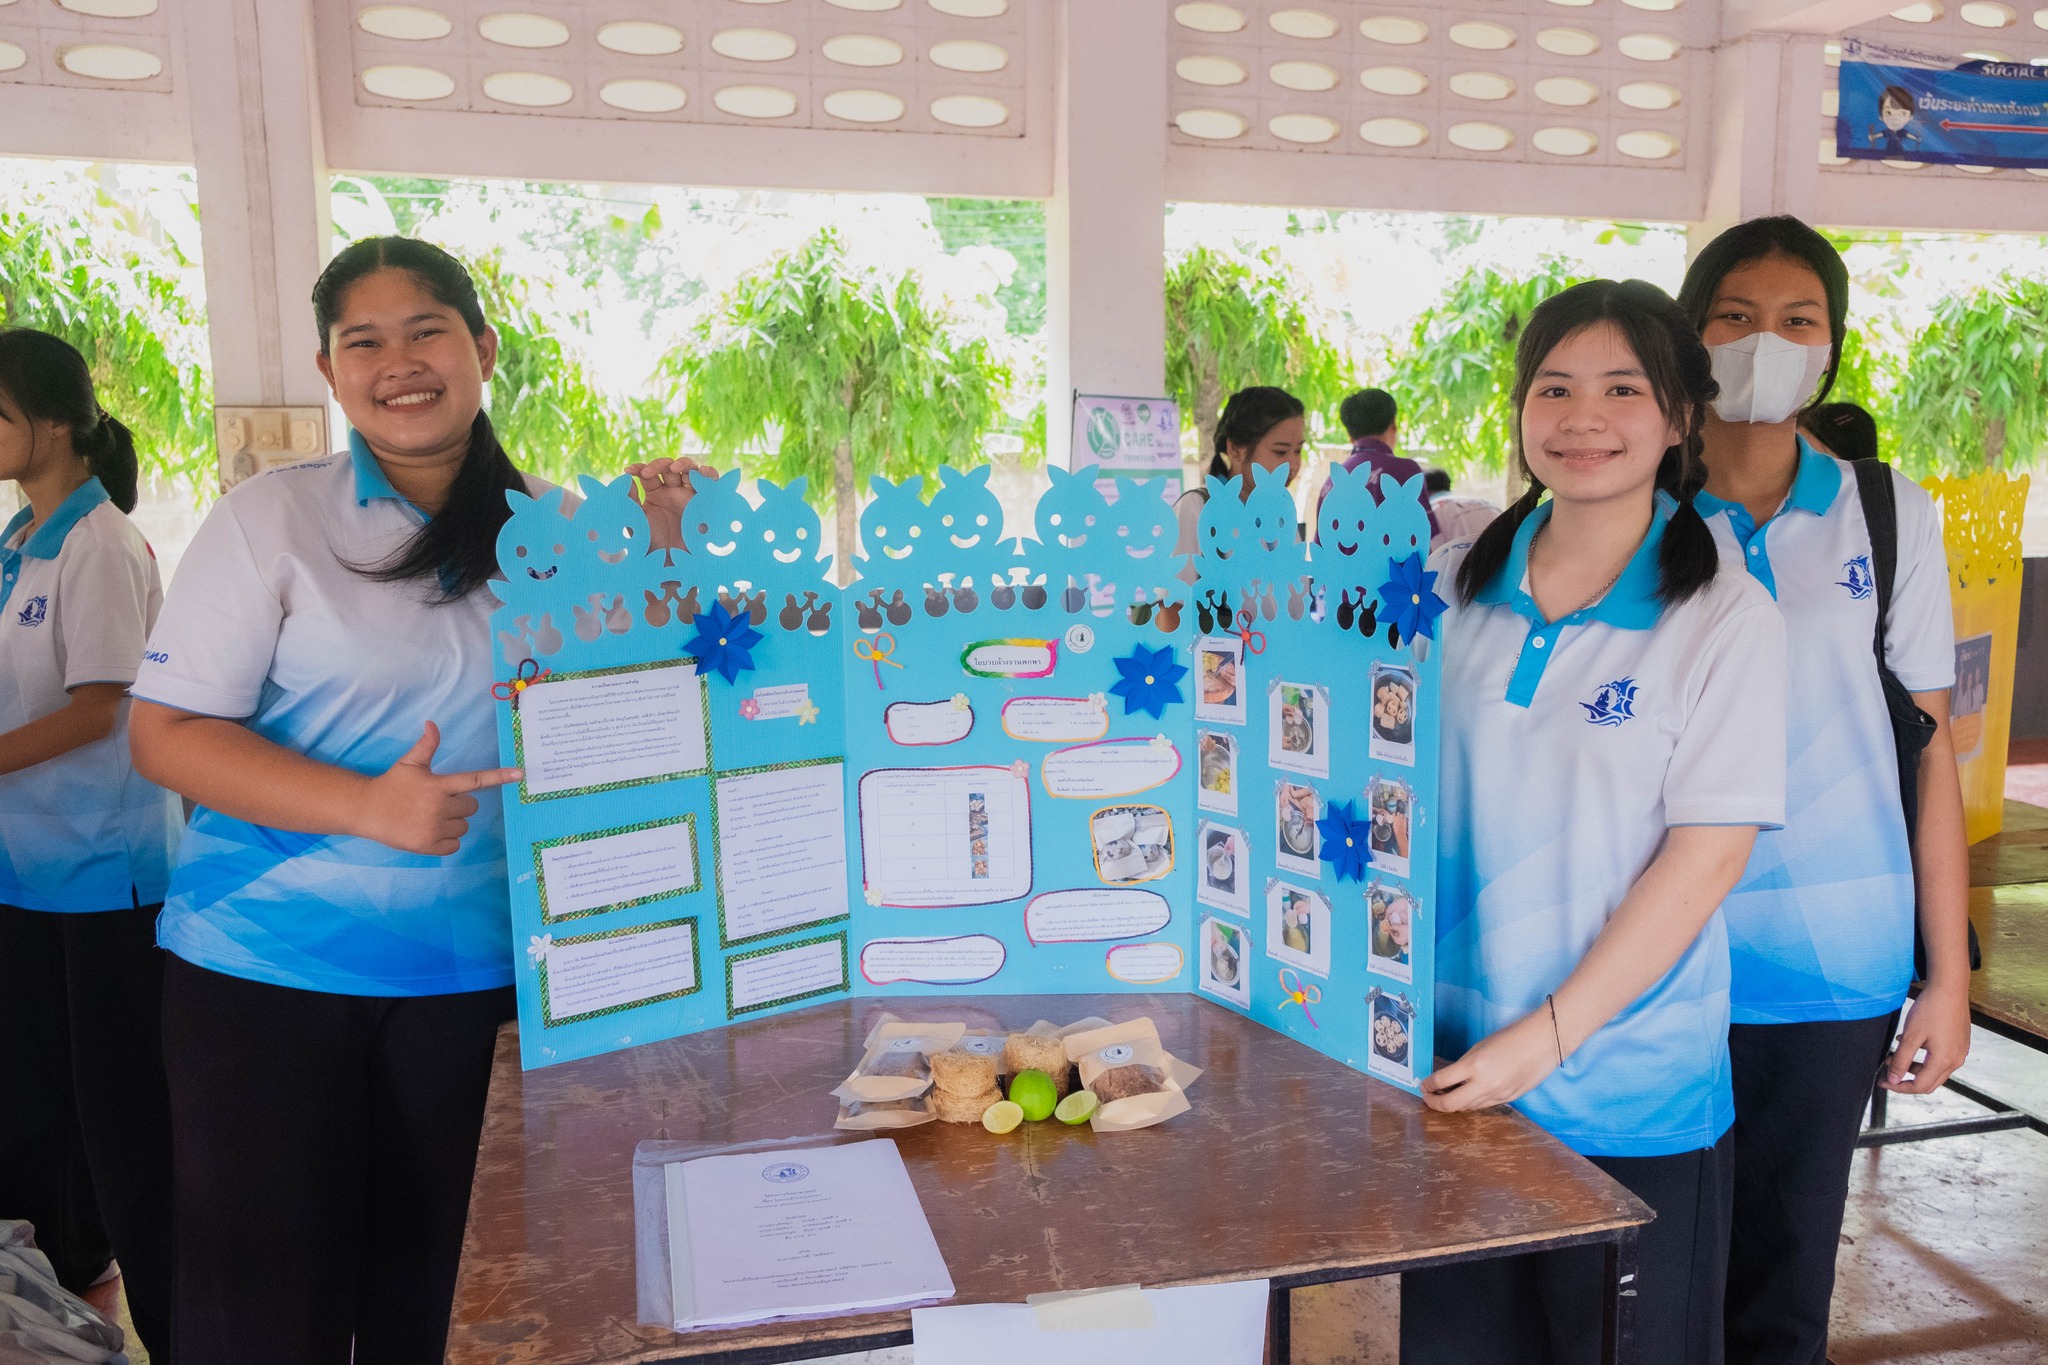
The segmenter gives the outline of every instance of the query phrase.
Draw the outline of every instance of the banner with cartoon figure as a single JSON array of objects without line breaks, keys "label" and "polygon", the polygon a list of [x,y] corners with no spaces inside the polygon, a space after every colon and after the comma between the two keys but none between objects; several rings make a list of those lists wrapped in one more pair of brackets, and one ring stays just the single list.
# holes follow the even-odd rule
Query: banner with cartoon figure
[{"label": "banner with cartoon figure", "polygon": [[1192,584],[1174,553],[1178,521],[1158,482],[1054,471],[1026,526],[1007,526],[986,467],[872,484],[850,588],[833,587],[805,489],[695,474],[680,550],[647,553],[647,520],[621,481],[519,498],[501,537],[499,726],[506,760],[525,775],[505,796],[524,1060],[539,1066],[846,995],[1196,991],[1411,1090],[1431,1058],[1439,595],[1434,591],[1419,479],[1378,502],[1361,475],[1339,471],[1306,542],[1281,477],[1209,482]]},{"label": "banner with cartoon figure", "polygon": [[1836,152],[1843,157],[2008,167],[2048,167],[2048,68],[2022,63],[1970,60],[1957,64],[1953,58],[1877,44],[1853,37],[1843,40],[1836,133]]}]

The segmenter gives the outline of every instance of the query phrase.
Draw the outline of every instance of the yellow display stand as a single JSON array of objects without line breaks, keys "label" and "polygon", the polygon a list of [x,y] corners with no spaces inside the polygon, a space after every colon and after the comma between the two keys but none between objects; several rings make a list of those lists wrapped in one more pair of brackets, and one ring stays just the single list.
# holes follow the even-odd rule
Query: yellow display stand
[{"label": "yellow display stand", "polygon": [[1967,838],[1972,844],[2001,831],[2022,584],[2021,528],[2029,484],[2028,476],[1982,471],[1966,475],[1933,477],[1922,482],[1942,511],[1957,644],[1957,680],[1951,699],[1951,724],[1966,815]]}]

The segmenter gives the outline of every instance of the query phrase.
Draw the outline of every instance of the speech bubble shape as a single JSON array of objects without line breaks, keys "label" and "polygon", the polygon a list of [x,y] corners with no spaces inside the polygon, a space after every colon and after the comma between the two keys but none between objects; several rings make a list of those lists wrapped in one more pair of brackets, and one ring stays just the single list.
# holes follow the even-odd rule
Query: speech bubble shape
[{"label": "speech bubble shape", "polygon": [[990,980],[1001,970],[1007,958],[1003,942],[987,934],[874,940],[863,946],[860,957],[861,973],[870,984],[913,983],[931,985],[964,985]]},{"label": "speech bubble shape", "polygon": [[1154,891],[1116,888],[1084,888],[1043,893],[1029,901],[1024,914],[1027,937],[1035,944],[1110,941],[1144,936],[1162,930],[1171,920],[1171,908],[1165,897]]},{"label": "speech bubble shape", "polygon": [[1176,746],[1143,739],[1119,739],[1072,747],[1051,753],[1041,764],[1041,777],[1049,796],[1072,799],[1100,799],[1130,796],[1161,786],[1177,775],[1183,762]]},{"label": "speech bubble shape", "polygon": [[1010,738],[1034,742],[1067,743],[1100,739],[1109,732],[1108,707],[1086,698],[1036,697],[1018,697],[1005,702],[1001,714],[1002,729]]},{"label": "speech bubble shape", "polygon": [[1157,942],[1153,943],[1121,945],[1109,950],[1106,959],[1107,970],[1112,977],[1127,984],[1150,985],[1166,983],[1180,976],[1185,964],[1184,954],[1180,946],[1170,943]]},{"label": "speech bubble shape", "polygon": [[889,704],[884,713],[885,727],[891,739],[898,745],[917,747],[938,746],[959,742],[971,733],[975,724],[975,716],[971,706],[964,707],[949,699],[935,702],[901,702]]},{"label": "speech bubble shape", "polygon": [[1056,664],[1057,642],[1049,639],[1011,638],[978,642],[967,645],[961,656],[962,669],[970,675],[989,678],[1040,678],[1052,675]]}]

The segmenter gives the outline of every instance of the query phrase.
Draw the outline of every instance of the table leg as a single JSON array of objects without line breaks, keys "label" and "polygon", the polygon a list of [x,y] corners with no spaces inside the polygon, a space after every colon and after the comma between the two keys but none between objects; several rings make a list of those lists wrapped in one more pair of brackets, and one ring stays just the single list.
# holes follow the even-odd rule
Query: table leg
[{"label": "table leg", "polygon": [[1874,1080],[1869,1109],[1869,1129],[1883,1129],[1886,1123],[1888,1096],[1889,1092]]},{"label": "table leg", "polygon": [[1605,1245],[1605,1302],[1603,1316],[1602,1360],[1608,1365],[1636,1365],[1636,1351],[1633,1337],[1636,1285],[1638,1229],[1631,1227],[1620,1230],[1616,1240]]},{"label": "table leg", "polygon": [[1269,1334],[1268,1365],[1290,1365],[1291,1343],[1290,1290],[1275,1284],[1270,1291],[1268,1319]]}]

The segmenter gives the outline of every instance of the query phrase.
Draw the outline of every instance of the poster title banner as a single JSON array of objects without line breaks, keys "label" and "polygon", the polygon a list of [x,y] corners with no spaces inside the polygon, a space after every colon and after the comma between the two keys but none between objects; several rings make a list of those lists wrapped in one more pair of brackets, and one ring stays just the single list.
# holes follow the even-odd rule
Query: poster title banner
[{"label": "poster title banner", "polygon": [[1836,136],[1837,154],[1850,158],[2011,167],[2048,167],[2048,67],[1975,60],[1956,65],[1949,58],[1852,39],[1844,40]]}]

